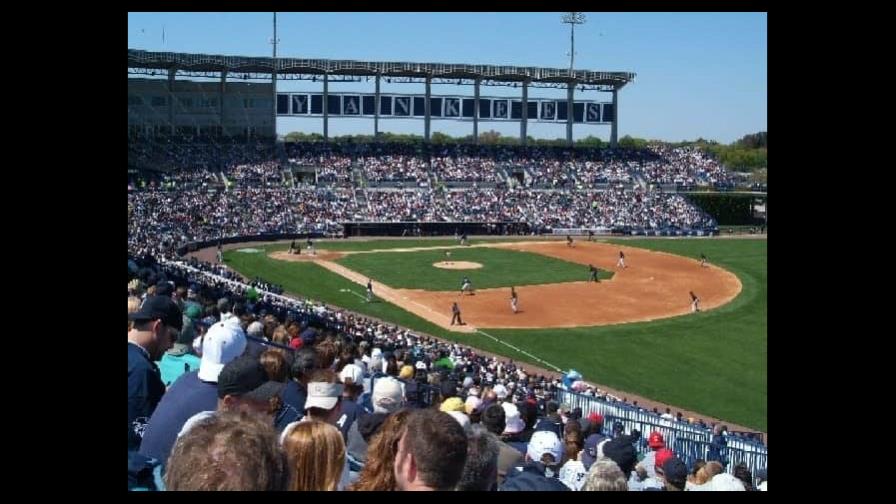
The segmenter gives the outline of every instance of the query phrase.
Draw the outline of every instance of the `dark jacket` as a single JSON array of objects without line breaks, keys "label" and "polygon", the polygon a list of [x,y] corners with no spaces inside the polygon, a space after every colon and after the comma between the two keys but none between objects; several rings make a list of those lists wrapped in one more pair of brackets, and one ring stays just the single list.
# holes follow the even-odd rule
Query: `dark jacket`
[{"label": "dark jacket", "polygon": [[499,491],[569,491],[569,488],[553,475],[551,476],[545,476],[546,469],[543,464],[536,462],[530,462],[519,470],[513,469],[507,476],[503,485],[499,486]]}]

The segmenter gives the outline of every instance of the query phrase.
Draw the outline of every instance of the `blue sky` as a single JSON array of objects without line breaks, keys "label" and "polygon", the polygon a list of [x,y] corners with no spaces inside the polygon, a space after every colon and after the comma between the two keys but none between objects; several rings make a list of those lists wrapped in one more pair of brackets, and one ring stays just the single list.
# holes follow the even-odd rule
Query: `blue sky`
[{"label": "blue sky", "polygon": [[[638,78],[619,93],[619,134],[672,141],[701,137],[729,143],[748,133],[767,130],[767,13],[587,13],[587,23],[576,27],[576,69],[636,72]],[[278,56],[291,57],[563,67],[569,66],[569,26],[560,23],[560,13],[278,13]],[[128,47],[156,51],[196,52],[250,56],[271,56],[272,12],[251,13],[128,13]],[[330,135],[373,133],[373,120],[331,119]],[[321,119],[278,118],[278,134],[291,131],[322,132]],[[379,122],[381,131],[423,134],[423,121],[391,119]],[[565,138],[565,125],[529,123],[528,134],[540,138]],[[471,134],[472,123],[434,120],[431,129],[455,136]],[[480,122],[480,132],[494,129],[504,135],[519,136],[518,122]],[[575,138],[593,135],[608,140],[610,127],[575,125]],[[423,94],[422,84],[382,84],[381,92]],[[321,91],[321,83],[291,82],[277,84],[280,91]],[[433,85],[433,94],[473,95],[471,86]],[[374,92],[372,83],[331,84],[330,91]],[[482,96],[519,96],[519,88],[482,87]],[[565,89],[530,89],[529,97],[565,98]],[[576,93],[576,99],[610,101],[610,94],[593,92]]]}]

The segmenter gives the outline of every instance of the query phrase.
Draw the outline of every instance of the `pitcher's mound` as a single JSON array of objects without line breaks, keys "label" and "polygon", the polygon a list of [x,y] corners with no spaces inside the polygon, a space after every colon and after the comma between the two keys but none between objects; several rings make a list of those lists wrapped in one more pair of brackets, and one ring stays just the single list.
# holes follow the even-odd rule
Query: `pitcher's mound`
[{"label": "pitcher's mound", "polygon": [[434,267],[445,269],[454,269],[458,270],[467,269],[476,269],[484,267],[480,263],[465,261],[443,261],[434,263],[433,264]]}]

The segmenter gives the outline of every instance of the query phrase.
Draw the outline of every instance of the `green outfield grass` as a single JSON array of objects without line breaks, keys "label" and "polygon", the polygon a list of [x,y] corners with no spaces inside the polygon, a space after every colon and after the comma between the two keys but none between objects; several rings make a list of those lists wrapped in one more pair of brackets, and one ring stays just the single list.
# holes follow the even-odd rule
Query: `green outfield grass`
[{"label": "green outfield grass", "polygon": [[[645,239],[610,241],[630,246],[658,250],[695,258],[703,251],[711,262],[735,273],[743,283],[743,291],[733,302],[712,311],[651,322],[568,329],[532,330],[482,329],[487,333],[516,346],[564,369],[576,368],[587,380],[767,432],[767,240]],[[364,303],[362,287],[314,264],[278,261],[267,258],[265,254],[249,254],[227,251],[224,258],[228,264],[249,277],[260,275],[266,280],[283,284],[287,292],[320,300],[413,329],[534,364],[538,363],[482,335],[455,333],[444,330],[400,308],[384,302]],[[388,241],[396,246],[424,246],[428,243],[445,244],[445,240],[423,241]],[[385,248],[382,241],[352,242],[362,250]],[[356,257],[388,256],[392,262],[401,257],[403,270],[408,254],[376,253]],[[450,289],[458,289],[459,271],[451,273]],[[419,288],[433,288],[425,277],[415,285]],[[445,254],[437,250],[435,260],[443,260]],[[464,253],[490,249],[463,249]],[[476,288],[484,287],[473,276]],[[454,260],[471,260],[453,255]]]},{"label": "green outfield grass", "polygon": [[[451,249],[451,261],[469,261],[482,264],[483,268],[467,270],[450,270],[433,267],[433,263],[447,260],[444,249],[410,252],[387,252],[349,255],[336,262],[395,288],[410,288],[436,291],[459,290],[464,276],[469,277],[475,289],[529,285],[589,280],[589,271],[587,266],[533,253],[491,248]],[[605,279],[612,277],[612,272],[601,271],[598,278]]]}]

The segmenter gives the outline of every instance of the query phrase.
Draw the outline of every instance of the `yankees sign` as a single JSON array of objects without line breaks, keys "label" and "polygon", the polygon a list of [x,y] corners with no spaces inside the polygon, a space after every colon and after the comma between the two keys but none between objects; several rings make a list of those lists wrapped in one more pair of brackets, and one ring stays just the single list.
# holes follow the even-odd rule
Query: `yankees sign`
[{"label": "yankees sign", "polygon": [[[360,117],[371,118],[375,116],[376,95],[359,93],[329,93],[325,104],[322,93],[280,93],[277,97],[277,116],[287,116],[322,117],[325,106],[329,117]],[[414,95],[381,94],[379,112],[381,118],[407,118],[422,119],[425,115],[425,95]],[[475,109],[474,99],[462,96],[430,96],[430,114],[433,119],[473,120]],[[492,121],[518,121],[522,119],[522,100],[504,97],[481,97],[479,101],[479,118]],[[534,98],[527,101],[527,120],[534,122],[567,122],[569,104],[564,100],[553,100],[541,98]],[[574,101],[572,113],[574,123],[611,124],[613,119],[613,104],[608,102]]]}]

